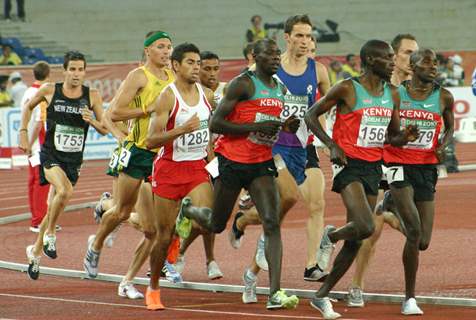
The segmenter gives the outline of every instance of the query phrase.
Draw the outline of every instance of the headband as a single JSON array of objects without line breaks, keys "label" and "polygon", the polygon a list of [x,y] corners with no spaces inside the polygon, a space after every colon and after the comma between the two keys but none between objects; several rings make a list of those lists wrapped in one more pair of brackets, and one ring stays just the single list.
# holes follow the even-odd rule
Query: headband
[{"label": "headband", "polygon": [[171,40],[171,39],[168,33],[162,31],[158,31],[147,38],[144,42],[144,47],[147,47],[157,40],[165,38]]}]

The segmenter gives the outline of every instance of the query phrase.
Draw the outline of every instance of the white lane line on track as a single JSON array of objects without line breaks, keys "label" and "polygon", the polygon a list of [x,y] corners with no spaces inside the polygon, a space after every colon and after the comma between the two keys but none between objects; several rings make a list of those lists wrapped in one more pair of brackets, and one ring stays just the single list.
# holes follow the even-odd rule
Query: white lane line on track
[{"label": "white lane line on track", "polygon": [[[204,310],[198,309],[181,308],[167,307],[166,310],[170,310],[188,312],[202,313],[213,314],[220,315],[218,314],[249,317],[272,318],[289,319],[324,319],[321,317],[303,316],[283,315],[256,313],[237,312],[225,311]],[[146,310],[145,306],[136,305],[128,304],[112,303],[93,301],[79,300],[48,297],[32,296],[26,295],[10,294],[0,293],[0,296],[16,298],[31,299],[51,301],[67,302],[74,303],[88,304],[99,305],[103,305],[115,307],[127,307]],[[342,320],[350,320],[352,319],[346,318],[339,318]],[[355,318],[351,320],[364,320]]]}]

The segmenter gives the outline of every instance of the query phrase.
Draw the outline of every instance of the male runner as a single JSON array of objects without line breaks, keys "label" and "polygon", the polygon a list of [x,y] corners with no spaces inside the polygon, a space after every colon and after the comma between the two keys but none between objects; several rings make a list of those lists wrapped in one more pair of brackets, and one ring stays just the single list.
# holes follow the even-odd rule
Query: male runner
[{"label": "male runner", "polygon": [[[180,273],[182,272],[185,266],[185,252],[191,243],[202,233],[203,241],[206,257],[207,274],[208,278],[212,280],[222,278],[223,274],[215,260],[213,251],[214,249],[215,234],[205,231],[201,228],[193,224],[192,230],[188,238],[183,240],[180,247],[180,254],[175,265],[176,270]],[[204,51],[200,53],[201,62],[199,76],[201,85],[208,88],[214,92],[214,105],[218,105],[223,96],[223,92],[227,82],[220,82],[218,77],[220,70],[220,63],[218,55],[209,51]]]},{"label": "male runner", "polygon": [[[351,307],[364,307],[364,302],[363,298],[364,280],[365,274],[375,250],[376,244],[381,235],[383,228],[385,222],[395,229],[401,230],[401,226],[398,218],[392,212],[396,211],[395,207],[392,203],[389,191],[385,193],[385,201],[381,200],[383,195],[382,190],[379,193],[379,199],[375,208],[374,213],[375,232],[370,237],[364,240],[356,258],[356,268],[349,291],[347,305]],[[414,36],[410,34],[399,34],[392,40],[391,45],[395,53],[395,66],[392,74],[391,81],[392,85],[399,86],[403,81],[412,79],[412,71],[410,67],[410,55],[418,49],[418,45]],[[389,190],[384,172],[381,183],[381,189],[385,190]]]},{"label": "male runner", "polygon": [[29,263],[28,274],[31,279],[36,280],[39,276],[39,266],[41,250],[50,258],[57,259],[56,242],[56,222],[73,194],[73,188],[78,179],[80,167],[83,159],[83,153],[88,130],[90,124],[101,134],[107,133],[100,123],[103,111],[101,96],[97,90],[83,86],[86,70],[86,61],[84,55],[76,51],[70,51],[65,54],[63,63],[65,78],[64,83],[50,83],[43,85],[35,95],[27,104],[23,114],[20,128],[19,147],[28,154],[31,154],[27,126],[30,120],[32,110],[44,100],[49,104],[46,110],[46,132],[45,139],[40,152],[40,181],[42,185],[50,183],[54,188],[54,195],[48,207],[48,211],[40,226],[40,230],[35,244],[28,246],[26,250]]},{"label": "male runner", "polygon": [[175,224],[181,201],[186,195],[200,205],[211,206],[213,198],[212,188],[205,160],[210,139],[208,124],[212,109],[209,101],[213,102],[213,92],[199,84],[200,52],[195,45],[188,43],[183,43],[174,48],[171,58],[172,66],[176,76],[176,80],[166,88],[160,96],[154,108],[155,114],[152,119],[148,132],[146,142],[148,148],[164,147],[162,154],[155,160],[154,164],[152,185],[154,194],[154,202],[155,210],[160,212],[158,219],[158,239],[153,245],[150,258],[151,272],[150,285],[147,289],[146,298],[147,309],[154,310],[165,309],[160,300],[159,281],[160,271],[165,261],[168,248],[175,230]]},{"label": "male runner", "polygon": [[[316,254],[319,240],[322,235],[323,226],[324,194],[324,177],[319,167],[316,150],[312,143],[309,144],[309,135],[307,127],[303,119],[307,110],[315,101],[318,92],[327,93],[330,85],[326,67],[307,56],[312,42],[312,23],[307,15],[290,16],[285,23],[285,30],[286,51],[281,57],[281,65],[277,75],[289,90],[285,97],[285,105],[280,117],[284,120],[292,116],[300,120],[299,129],[288,131],[283,130],[279,134],[279,138],[273,147],[273,155],[278,155],[284,160],[285,166],[279,173],[277,181],[281,199],[284,203],[287,199],[297,200],[299,193],[303,197],[310,213],[307,225],[307,260],[304,272],[304,279],[310,281],[317,281],[326,274],[318,267]],[[246,271],[243,277],[245,285],[243,297],[243,303],[256,302],[256,275],[261,266],[266,270],[268,266],[264,257],[264,248],[262,238],[259,239],[255,263]],[[245,215],[238,215],[231,230],[234,239],[238,239],[243,233],[248,219],[251,223],[254,219],[247,216],[252,212],[246,212]],[[282,216],[292,207],[282,204]]]},{"label": "male runner", "polygon": [[211,131],[222,135],[217,142],[215,150],[218,160],[218,176],[214,187],[215,195],[213,209],[192,207],[190,199],[184,198],[179,216],[179,224],[182,217],[193,218],[206,229],[218,233],[224,230],[236,200],[242,188],[247,188],[260,214],[265,236],[265,249],[266,257],[269,262],[270,286],[270,295],[267,305],[267,309],[292,308],[298,304],[297,296],[288,296],[280,287],[282,247],[279,218],[279,196],[275,180],[277,172],[272,156],[272,148],[282,124],[279,117],[283,109],[286,89],[278,80],[273,77],[279,68],[280,60],[280,51],[275,41],[270,39],[257,41],[253,49],[253,55],[256,61],[256,72],[250,71],[241,74],[231,81],[226,94],[213,116],[211,122]]},{"label": "male runner", "polygon": [[[413,75],[411,80],[405,82],[398,88],[400,97],[400,114],[402,126],[416,125],[420,132],[420,136],[416,141],[409,143],[404,147],[384,146],[384,161],[388,166],[387,177],[394,202],[405,226],[406,243],[403,252],[403,260],[405,275],[405,298],[401,311],[403,315],[418,315],[423,313],[416,303],[415,296],[415,286],[419,260],[419,251],[427,250],[431,238],[435,209],[434,196],[438,175],[436,165],[443,160],[445,149],[451,141],[454,131],[453,97],[450,92],[435,83],[435,79],[437,75],[437,60],[435,52],[429,49],[420,49],[412,54],[410,58],[410,64]],[[440,132],[444,121],[444,134],[439,141]]]},{"label": "male runner", "polygon": [[[313,106],[306,116],[306,122],[311,130],[330,150],[334,173],[332,190],[340,193],[347,210],[347,224],[339,229],[329,225],[325,227],[320,246],[324,261],[329,261],[335,243],[339,240],[345,240],[343,247],[337,256],[331,271],[311,302],[312,306],[320,311],[325,319],[335,319],[341,316],[333,310],[328,297],[329,292],[348,269],[356,256],[362,240],[370,236],[374,230],[372,211],[375,204],[382,172],[381,164],[383,155],[383,145],[386,134],[393,144],[403,145],[419,134],[415,127],[411,126],[400,132],[398,105],[393,99],[398,100],[398,95],[385,81],[389,81],[394,65],[392,48],[385,42],[378,40],[370,40],[363,45],[360,54],[364,73],[359,77],[345,80],[334,86],[329,93]],[[333,131],[333,140],[328,136],[318,120],[319,116],[329,111],[335,105],[337,105],[337,113]]]},{"label": "male runner", "polygon": [[[128,219],[136,203],[141,183],[151,175],[153,161],[158,149],[147,150],[145,141],[154,102],[165,87],[173,81],[174,77],[172,71],[168,67],[172,46],[171,39],[168,33],[161,31],[156,31],[144,40],[144,50],[147,62],[142,66],[135,69],[129,73],[111,106],[110,116],[112,121],[120,121],[129,120],[133,121],[133,126],[123,145],[118,161],[118,167],[119,175],[117,185],[117,194],[116,205],[106,212],[102,220],[95,237],[88,244],[88,249],[84,261],[84,267],[89,277],[97,277],[99,257],[105,239],[115,228]],[[154,241],[157,235],[152,224],[144,226],[144,234],[149,240]]]},{"label": "male runner", "polygon": [[[40,147],[44,140],[45,136],[45,130],[44,126],[46,111],[46,102],[41,102],[32,112],[32,116],[28,126],[28,135],[31,151],[29,164],[28,193],[29,203],[32,217],[31,222],[30,231],[37,233],[39,232],[39,226],[47,212],[47,201],[49,190],[49,185],[40,185],[40,172],[39,159]],[[22,113],[26,105],[37,92],[42,85],[49,82],[50,67],[45,61],[39,61],[33,67],[34,83],[25,92],[21,101]]]}]

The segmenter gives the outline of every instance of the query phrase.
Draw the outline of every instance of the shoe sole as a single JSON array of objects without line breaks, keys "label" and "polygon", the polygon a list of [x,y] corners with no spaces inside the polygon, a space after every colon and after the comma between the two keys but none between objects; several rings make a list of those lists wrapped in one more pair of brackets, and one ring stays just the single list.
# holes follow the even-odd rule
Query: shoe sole
[{"label": "shoe sole", "polygon": [[365,303],[361,302],[363,303],[349,303],[349,301],[346,305],[348,306],[346,307],[355,308],[363,308],[365,305]]},{"label": "shoe sole", "polygon": [[313,304],[313,302],[311,299],[310,305],[315,309],[319,311],[324,319],[337,319],[343,316],[340,314],[336,315],[336,317],[332,318],[326,318],[323,311],[320,308]]},{"label": "shoe sole", "polygon": [[269,310],[278,309],[295,309],[297,306],[299,302],[299,299],[292,299],[290,298],[282,304],[280,305],[272,305],[268,306],[267,304],[266,308]]},{"label": "shoe sole", "polygon": [[328,274],[329,273],[325,274],[319,278],[304,277],[305,282],[306,281],[313,282],[324,282],[328,275]]},{"label": "shoe sole", "polygon": [[208,276],[209,280],[217,280],[223,278],[223,275],[217,275],[213,276]]},{"label": "shoe sole", "polygon": [[29,266],[28,267],[27,271],[26,272],[28,276],[31,280],[37,280],[39,277],[39,271],[37,276],[36,277],[36,278],[31,276],[29,270],[31,262],[31,261],[28,254],[28,248],[30,247],[29,245],[26,249],[26,253],[28,261]]},{"label": "shoe sole", "polygon": [[89,268],[88,267],[86,263],[83,263],[83,266],[87,277],[94,279],[97,277],[97,273],[95,274],[91,273]]}]

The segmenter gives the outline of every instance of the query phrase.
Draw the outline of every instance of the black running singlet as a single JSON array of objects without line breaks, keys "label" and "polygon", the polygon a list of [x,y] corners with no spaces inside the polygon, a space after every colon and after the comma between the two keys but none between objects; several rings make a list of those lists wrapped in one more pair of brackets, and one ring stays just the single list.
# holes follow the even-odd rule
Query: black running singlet
[{"label": "black running singlet", "polygon": [[63,83],[56,83],[54,94],[46,112],[46,137],[41,152],[51,155],[58,161],[71,164],[82,164],[83,153],[89,125],[87,122],[82,119],[81,110],[85,108],[91,109],[89,87],[82,86],[82,95],[78,98],[68,98],[63,93]]}]

